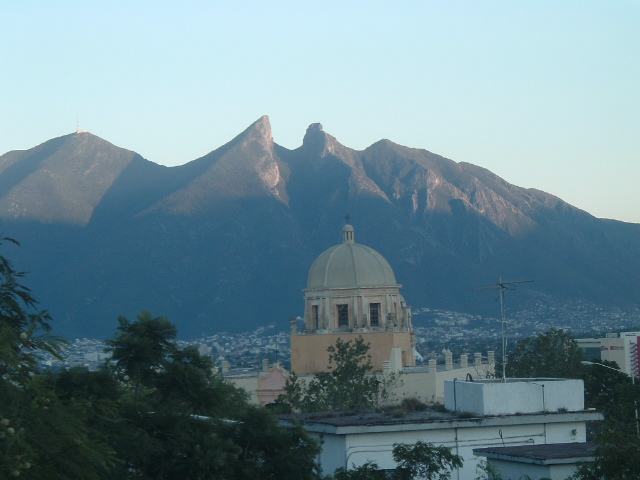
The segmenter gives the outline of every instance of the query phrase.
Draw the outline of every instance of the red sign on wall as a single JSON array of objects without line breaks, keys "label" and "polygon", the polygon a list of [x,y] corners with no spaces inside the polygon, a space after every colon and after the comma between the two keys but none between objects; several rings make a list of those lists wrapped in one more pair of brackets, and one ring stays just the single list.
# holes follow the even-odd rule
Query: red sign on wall
[{"label": "red sign on wall", "polygon": [[635,371],[633,373],[636,378],[638,375],[638,368],[640,365],[640,337],[636,337],[637,346],[636,351],[637,358],[636,359],[636,363],[634,367]]}]

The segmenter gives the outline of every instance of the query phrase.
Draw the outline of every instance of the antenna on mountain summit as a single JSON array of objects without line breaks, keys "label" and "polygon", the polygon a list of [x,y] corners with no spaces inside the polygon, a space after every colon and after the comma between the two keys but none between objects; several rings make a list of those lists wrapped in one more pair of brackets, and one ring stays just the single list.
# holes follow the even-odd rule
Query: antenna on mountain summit
[{"label": "antenna on mountain summit", "polygon": [[488,286],[475,288],[472,290],[478,290],[499,289],[499,295],[501,315],[501,329],[502,351],[502,382],[506,384],[506,350],[507,346],[506,331],[506,325],[504,303],[504,290],[516,290],[517,284],[524,283],[534,282],[531,280],[503,281],[501,276],[499,278],[499,282],[496,284]]}]

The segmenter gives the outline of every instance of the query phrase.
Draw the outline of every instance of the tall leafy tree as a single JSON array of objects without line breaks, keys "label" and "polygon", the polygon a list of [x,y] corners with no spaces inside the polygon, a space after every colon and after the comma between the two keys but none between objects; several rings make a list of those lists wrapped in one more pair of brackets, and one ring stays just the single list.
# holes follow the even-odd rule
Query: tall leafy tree
[{"label": "tall leafy tree", "polygon": [[[108,445],[93,435],[84,419],[82,405],[67,402],[60,399],[38,369],[38,361],[43,351],[59,357],[65,341],[50,334],[51,317],[46,311],[38,310],[38,305],[28,288],[21,283],[23,276],[6,257],[0,255],[0,478],[18,477],[32,479],[97,479],[109,469],[114,458],[114,452]],[[4,238],[2,243],[16,243],[13,239]]]},{"label": "tall leafy tree", "polygon": [[112,433],[121,463],[112,478],[151,479],[260,479],[315,478],[317,445],[301,428],[281,429],[270,411],[249,405],[247,393],[235,387],[215,373],[210,358],[200,355],[196,347],[179,348],[175,342],[176,328],[166,319],[143,312],[134,323],[121,316],[116,337],[107,343],[113,354],[110,361],[126,392],[120,399],[122,421]]},{"label": "tall leafy tree", "polygon": [[507,372],[511,377],[540,377],[579,378],[585,381],[585,406],[595,408],[604,414],[604,420],[589,426],[588,432],[591,439],[598,444],[595,463],[582,465],[574,478],[580,480],[622,480],[640,478],[640,439],[635,418],[635,409],[640,403],[640,385],[634,384],[629,376],[618,370],[618,365],[613,362],[600,362],[604,367],[596,365],[586,366],[581,365],[582,355],[577,343],[567,331],[552,329],[543,334],[520,341],[508,357]]},{"label": "tall leafy tree", "polygon": [[127,378],[132,383],[134,394],[134,407],[138,408],[138,403],[143,387],[152,385],[159,373],[165,366],[170,355],[176,351],[175,340],[177,333],[176,327],[165,317],[158,317],[154,318],[150,312],[144,311],[139,314],[136,322],[132,322],[122,316],[118,318],[118,331],[115,338],[107,341],[108,349],[112,354],[112,362],[116,373]]},{"label": "tall leafy tree", "polygon": [[344,341],[338,337],[335,345],[328,347],[329,359],[328,371],[318,373],[308,382],[299,379],[295,374],[291,375],[286,387],[286,394],[279,399],[279,404],[288,406],[295,411],[306,412],[329,411],[342,411],[355,408],[368,409],[376,407],[380,399],[389,394],[391,385],[396,379],[392,377],[384,381],[372,374],[373,369],[369,352],[370,345],[364,342],[361,336],[354,340]]},{"label": "tall leafy tree", "polygon": [[508,377],[519,378],[550,377],[555,378],[581,378],[583,371],[581,363],[582,353],[577,343],[570,333],[560,329],[553,328],[535,337],[530,337],[519,341],[514,350],[508,353],[506,371]]},{"label": "tall leafy tree", "polygon": [[414,444],[394,444],[393,456],[398,465],[395,472],[394,480],[411,480],[415,478],[420,478],[426,480],[449,480],[453,471],[458,468],[461,468],[463,464],[462,458],[451,451],[451,449],[443,446],[437,446],[427,442],[418,441]]},{"label": "tall leafy tree", "polygon": [[617,370],[619,366],[614,362],[597,362],[605,366],[592,365],[584,367],[584,376],[587,407],[592,407],[603,413],[605,419],[590,427],[591,435],[598,445],[595,462],[581,466],[576,478],[583,480],[619,480],[633,478],[640,478],[640,437],[635,413],[640,401],[640,385],[634,384],[629,376]]}]

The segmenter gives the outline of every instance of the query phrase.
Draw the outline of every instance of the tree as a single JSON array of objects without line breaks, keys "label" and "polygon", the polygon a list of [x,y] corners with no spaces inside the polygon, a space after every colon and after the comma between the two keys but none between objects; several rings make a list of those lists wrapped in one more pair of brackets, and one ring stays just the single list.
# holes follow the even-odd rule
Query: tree
[{"label": "tree", "polygon": [[166,363],[168,358],[176,349],[174,342],[177,332],[176,327],[168,321],[166,317],[153,317],[150,312],[144,311],[139,314],[136,322],[132,322],[121,315],[118,319],[119,324],[117,328],[118,332],[115,338],[106,342],[108,350],[112,352],[111,360],[114,365],[115,372],[127,378],[133,382],[134,396],[134,407],[137,408],[142,387],[151,385],[161,369]]},{"label": "tree", "polygon": [[583,465],[579,470],[575,478],[585,480],[618,480],[632,478],[640,478],[640,436],[638,435],[635,411],[640,400],[640,385],[634,384],[629,376],[618,370],[618,365],[614,362],[603,361],[598,363],[608,368],[593,365],[584,367],[585,401],[587,407],[595,408],[604,415],[604,420],[591,426],[590,433],[598,445],[595,462]]},{"label": "tree", "polygon": [[450,479],[453,469],[462,468],[463,462],[461,457],[452,453],[451,449],[443,446],[436,446],[428,442],[419,441],[412,445],[404,444],[395,444],[393,450],[393,455],[394,459],[398,465],[395,472],[394,480],[411,480],[415,478],[420,478],[426,480],[446,480]]},{"label": "tree", "polygon": [[640,478],[640,438],[636,435],[615,435],[608,432],[603,435],[600,435],[598,440],[599,446],[596,452],[596,459],[593,463],[585,464],[580,466],[575,476],[575,480],[627,480]]},{"label": "tree", "polygon": [[331,411],[342,411],[355,408],[369,409],[378,405],[380,399],[389,395],[391,385],[396,381],[395,375],[384,381],[372,374],[373,369],[369,353],[370,345],[365,343],[362,336],[353,341],[344,341],[338,337],[336,344],[328,347],[329,357],[329,371],[317,373],[308,383],[301,381],[293,372],[287,383],[286,392],[277,402],[281,405],[286,405],[295,411],[306,412]]},{"label": "tree", "polygon": [[281,429],[270,411],[249,404],[246,392],[231,385],[214,372],[211,360],[200,355],[195,347],[179,348],[175,341],[177,330],[165,317],[155,317],[143,311],[134,323],[121,316],[116,337],[108,343],[112,356],[108,367],[94,373],[82,368],[57,371],[39,371],[38,366],[41,351],[60,357],[65,342],[49,333],[51,319],[46,311],[39,311],[29,289],[19,282],[22,276],[4,256],[0,256],[0,479],[16,477],[37,480],[101,480],[238,479],[317,479],[316,455],[319,447],[302,428]]},{"label": "tree", "polygon": [[339,480],[387,480],[387,476],[385,471],[379,469],[378,465],[374,462],[368,462],[363,465],[349,469],[342,467],[338,468],[334,473],[333,476],[327,477],[328,479]]},{"label": "tree", "polygon": [[[60,352],[66,343],[63,339],[54,336],[49,333],[51,329],[51,316],[45,311],[36,311],[38,303],[32,295],[30,289],[19,282],[25,273],[16,271],[11,261],[0,255],[0,378],[11,381],[16,384],[24,384],[35,371],[40,352],[47,352],[59,357]],[[19,245],[16,240],[6,237],[0,237],[0,246],[7,242]]]},{"label": "tree", "polygon": [[242,480],[315,478],[317,445],[302,428],[281,429],[271,412],[249,404],[247,392],[233,386],[213,371],[213,365],[210,359],[199,354],[197,347],[179,348],[174,339],[177,333],[175,327],[164,317],[155,317],[143,311],[135,322],[120,317],[117,336],[107,343],[113,355],[110,361],[124,392],[119,401],[121,422],[108,433],[121,461],[112,474],[114,479],[142,479],[167,480],[176,478],[195,479],[232,478]]},{"label": "tree", "polygon": [[392,454],[397,465],[395,470],[388,473],[380,469],[375,462],[368,462],[363,465],[350,469],[340,468],[334,473],[333,480],[382,480],[386,479],[397,480],[411,480],[418,478],[425,480],[449,480],[454,469],[461,468],[463,464],[462,457],[452,453],[451,449],[443,446],[436,446],[428,442],[419,441],[414,444],[394,444]]},{"label": "tree", "polygon": [[598,444],[595,462],[580,466],[575,478],[581,480],[620,480],[640,477],[640,439],[637,433],[634,408],[640,400],[640,385],[634,385],[629,376],[618,370],[618,365],[613,362],[597,362],[609,368],[581,365],[582,356],[577,344],[570,334],[561,330],[552,329],[545,333],[519,342],[514,351],[509,354],[507,368],[509,376],[522,377],[559,377],[584,379],[585,385],[585,405],[589,408],[594,408],[603,413],[604,421],[589,425],[588,435]]},{"label": "tree", "polygon": [[514,378],[534,378],[538,377],[563,378],[580,378],[584,371],[581,364],[582,356],[580,348],[569,332],[553,328],[537,336],[520,340],[513,351],[508,353],[506,369],[507,376]]},{"label": "tree", "polygon": [[[59,398],[55,391],[38,369],[38,361],[42,352],[47,352],[59,358],[66,341],[49,334],[51,318],[47,312],[37,310],[38,304],[27,287],[20,283],[23,273],[17,271],[6,257],[0,255],[0,478],[20,477],[24,478],[64,480],[81,478],[88,479],[99,479],[109,469],[114,459],[114,451],[91,431],[85,421],[85,409],[81,403],[65,401]],[[4,237],[1,241],[17,244],[14,240]]]}]

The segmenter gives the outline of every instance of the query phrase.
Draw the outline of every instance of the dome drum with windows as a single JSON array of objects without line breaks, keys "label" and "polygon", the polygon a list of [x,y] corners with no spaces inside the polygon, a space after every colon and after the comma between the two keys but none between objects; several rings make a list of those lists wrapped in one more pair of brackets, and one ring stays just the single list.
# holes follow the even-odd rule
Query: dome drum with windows
[{"label": "dome drum with windows", "polygon": [[384,257],[372,248],[355,243],[355,229],[348,224],[343,227],[343,242],[324,251],[311,266],[305,296],[305,313],[303,330],[300,334],[292,324],[292,369],[299,374],[326,370],[322,363],[327,356],[326,349],[339,337],[346,341],[361,336],[371,344],[370,354],[375,368],[382,368],[383,363],[389,359],[393,348],[399,347],[402,352],[402,366],[415,365],[412,343],[411,310],[400,293],[400,286],[396,281],[393,270]]}]

